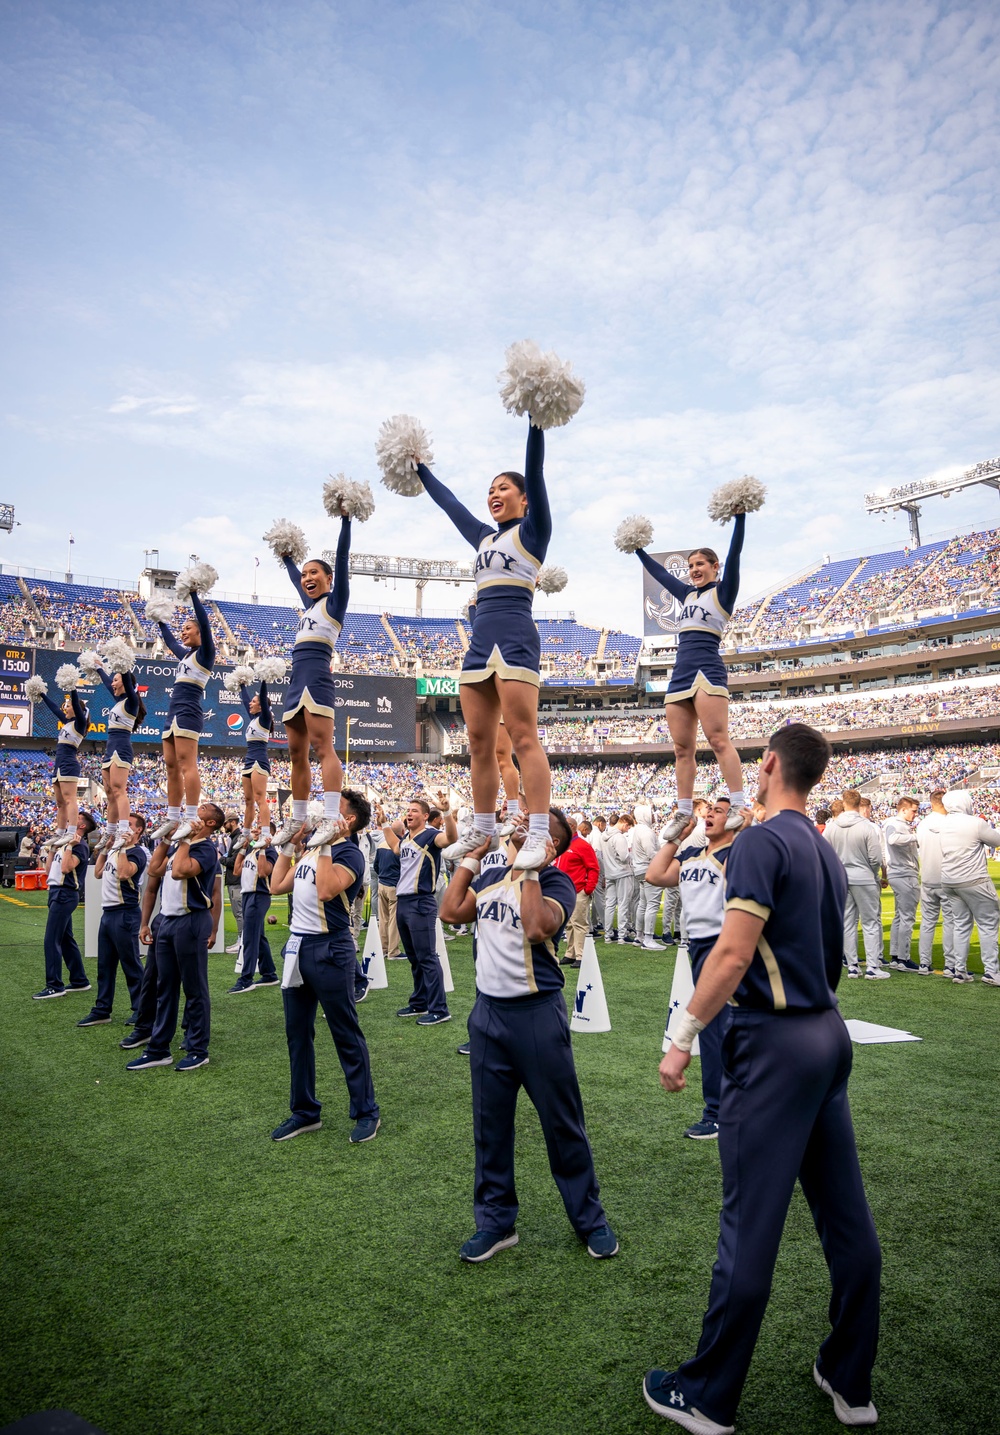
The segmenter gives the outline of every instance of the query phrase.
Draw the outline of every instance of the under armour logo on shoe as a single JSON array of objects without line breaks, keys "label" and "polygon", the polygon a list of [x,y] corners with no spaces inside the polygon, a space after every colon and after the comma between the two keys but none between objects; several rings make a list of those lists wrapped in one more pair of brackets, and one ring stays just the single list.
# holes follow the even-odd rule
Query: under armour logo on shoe
[{"label": "under armour logo on shoe", "polygon": [[672,1390],[669,1398],[670,1404],[682,1407],[684,1406],[685,1402],[682,1392],[676,1389]]}]

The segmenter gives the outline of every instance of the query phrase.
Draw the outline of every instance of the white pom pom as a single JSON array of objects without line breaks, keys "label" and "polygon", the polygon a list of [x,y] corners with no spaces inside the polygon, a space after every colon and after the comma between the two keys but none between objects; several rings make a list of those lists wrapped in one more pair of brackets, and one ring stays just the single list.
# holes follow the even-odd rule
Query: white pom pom
[{"label": "white pom pom", "polygon": [[175,615],[176,600],[174,592],[155,592],[145,601],[145,618],[152,623],[171,623]]},{"label": "white pom pom", "polygon": [[93,676],[102,665],[101,655],[95,650],[83,650],[78,654],[77,663],[82,673],[88,676]]},{"label": "white pom pom", "polygon": [[268,543],[280,565],[286,556],[297,566],[301,565],[308,553],[308,543],[303,529],[298,525],[288,520],[277,520],[263,536],[263,540]]},{"label": "white pom pom", "polygon": [[24,692],[31,702],[38,703],[48,690],[48,686],[44,679],[38,675],[34,675],[26,680],[24,684]]},{"label": "white pom pom", "polygon": [[375,505],[370,486],[365,482],[357,482],[349,479],[341,473],[330,478],[324,486],[323,495],[324,506],[328,515],[332,518],[347,517],[362,522],[367,521],[375,511]]},{"label": "white pom pom", "polygon": [[58,687],[64,692],[70,692],[76,690],[80,681],[81,673],[75,664],[69,663],[60,666],[56,671],[55,680]]},{"label": "white pom pom", "polygon": [[560,592],[566,587],[568,580],[568,574],[564,568],[554,565],[545,565],[539,571],[536,581],[536,586],[544,593],[548,594]]},{"label": "white pom pom", "polygon": [[231,692],[237,692],[241,686],[247,686],[255,681],[255,671],[250,665],[237,665],[232,671],[226,674],[223,679],[224,687]]},{"label": "white pom pom", "polygon": [[124,639],[116,637],[108,640],[102,645],[101,651],[104,665],[108,671],[122,673],[134,671],[137,660],[137,654]]},{"label": "white pom pom", "polygon": [[507,411],[519,415],[528,414],[536,427],[545,430],[565,425],[579,410],[583,402],[585,391],[584,383],[572,373],[570,364],[559,359],[554,352],[544,353],[533,340],[524,340],[511,345],[505,352],[506,367],[499,377],[501,381],[500,395]]},{"label": "white pom pom", "polygon": [[621,552],[632,553],[640,548],[647,549],[652,541],[654,532],[652,522],[646,516],[632,515],[621,521],[614,534],[615,545]]},{"label": "white pom pom", "polygon": [[182,603],[187,603],[192,592],[197,592],[202,596],[206,595],[218,580],[218,572],[211,564],[199,562],[184,570],[178,577],[176,583],[177,598]]},{"label": "white pom pom", "polygon": [[258,680],[271,684],[280,683],[284,680],[288,666],[285,660],[279,657],[266,657],[259,660],[255,666],[255,675]]},{"label": "white pom pom", "polygon": [[745,475],[741,478],[721,485],[711,495],[708,506],[708,516],[713,520],[723,525],[739,514],[757,511],[763,506],[767,490],[765,485],[751,475]]},{"label": "white pom pom", "polygon": [[423,485],[416,471],[419,462],[429,466],[433,461],[430,436],[416,419],[408,415],[396,415],[381,424],[375,447],[377,461],[382,473],[382,483],[392,491],[403,496],[414,496],[423,491]]}]

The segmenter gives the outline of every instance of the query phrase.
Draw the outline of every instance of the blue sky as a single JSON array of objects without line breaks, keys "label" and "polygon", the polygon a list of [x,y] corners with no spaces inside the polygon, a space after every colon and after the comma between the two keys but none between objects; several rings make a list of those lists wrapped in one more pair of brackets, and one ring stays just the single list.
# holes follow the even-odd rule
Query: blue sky
[{"label": "blue sky", "polygon": [[[72,530],[76,571],[131,578],[148,546],[177,563],[193,550],[219,567],[223,589],[249,591],[254,554],[261,555],[260,591],[281,594],[285,583],[258,537],[277,515],[301,521],[318,550],[333,537],[319,501],[324,476],[338,470],[373,482],[379,510],[355,537],[359,550],[467,557],[461,540],[427,498],[400,499],[378,486],[372,446],[382,417],[411,411],[432,431],[438,474],[479,511],[493,473],[523,463],[524,428],[502,410],[495,381],[507,343],[528,336],[570,358],[589,386],[580,416],[549,436],[547,470],[556,525],[549,557],[571,573],[559,602],[585,620],[640,630],[640,566],[611,547],[612,528],[629,511],[651,515],[660,547],[727,541],[704,511],[716,483],[752,471],[770,486],[769,505],[749,526],[742,590],[746,596],[820,556],[902,545],[905,520],[882,524],[862,511],[865,491],[963,467],[1000,452],[998,40],[995,6],[886,0],[815,4],[505,3],[328,4],[315,0],[98,3],[0,2],[3,368],[1,497],[15,500],[22,527],[0,539],[0,560],[60,569]],[[981,490],[925,509],[924,534],[1000,520],[997,495]],[[356,582],[358,603],[411,603],[412,591]],[[454,607],[454,588],[428,591],[428,607]]]}]

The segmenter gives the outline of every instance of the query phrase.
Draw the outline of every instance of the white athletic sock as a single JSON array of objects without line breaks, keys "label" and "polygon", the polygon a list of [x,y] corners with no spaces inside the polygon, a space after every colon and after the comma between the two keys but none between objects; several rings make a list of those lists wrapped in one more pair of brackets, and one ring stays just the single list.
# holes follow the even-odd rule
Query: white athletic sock
[{"label": "white athletic sock", "polygon": [[730,791],[731,806],[738,808],[742,808],[746,806],[746,799],[744,790]]},{"label": "white athletic sock", "polygon": [[186,821],[196,821],[198,816],[198,804],[187,804],[184,809],[184,817]]},{"label": "white athletic sock", "polygon": [[341,791],[324,791],[324,817],[327,819],[334,819],[340,816]]},{"label": "white athletic sock", "polygon": [[543,837],[548,837],[549,833],[549,816],[547,812],[529,814],[528,825],[529,834],[534,835],[539,835]]},{"label": "white athletic sock", "polygon": [[689,816],[693,815],[693,798],[678,798],[678,809],[683,814]]},{"label": "white athletic sock", "polygon": [[520,811],[519,798],[507,799],[506,809],[508,819],[512,819],[518,816]]},{"label": "white athletic sock", "polygon": [[167,813],[167,818],[169,821],[180,822],[182,813],[181,807],[179,806],[168,806]]},{"label": "white athletic sock", "polygon": [[120,835],[128,835],[130,831],[130,826],[129,819],[120,819],[117,824],[117,830]]},{"label": "white athletic sock", "polygon": [[242,835],[249,837],[252,833],[252,828],[245,826],[242,829]]},{"label": "white athletic sock", "polygon": [[492,835],[496,829],[496,817],[495,812],[491,812],[486,813],[474,812],[474,826],[475,830],[486,835]]},{"label": "white athletic sock", "polygon": [[308,815],[308,799],[293,799],[292,804],[292,816],[294,821],[304,821]]}]

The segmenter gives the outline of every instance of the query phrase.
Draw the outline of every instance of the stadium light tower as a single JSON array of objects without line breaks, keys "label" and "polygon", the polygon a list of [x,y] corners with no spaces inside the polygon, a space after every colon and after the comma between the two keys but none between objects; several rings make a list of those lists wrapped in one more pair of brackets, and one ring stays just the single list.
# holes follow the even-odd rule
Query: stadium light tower
[{"label": "stadium light tower", "polygon": [[976,463],[957,478],[920,481],[895,487],[885,494],[871,493],[865,495],[865,509],[871,514],[887,511],[904,511],[908,514],[911,540],[916,548],[920,546],[919,519],[922,500],[935,497],[948,498],[954,493],[976,485],[989,486],[1000,494],[1000,457]]},{"label": "stadium light tower", "polygon": [[15,517],[15,509],[13,504],[4,502],[0,502],[0,531],[5,531],[11,533],[14,526],[18,526]]},{"label": "stadium light tower", "polygon": [[[475,582],[472,563],[447,560],[429,560],[387,555],[362,554],[351,552],[349,570],[352,575],[372,577],[376,579],[403,579],[416,582],[416,608],[418,615],[422,612],[423,589],[428,582],[439,581],[458,586]],[[322,556],[332,567],[335,563],[335,552],[326,549]]]}]

